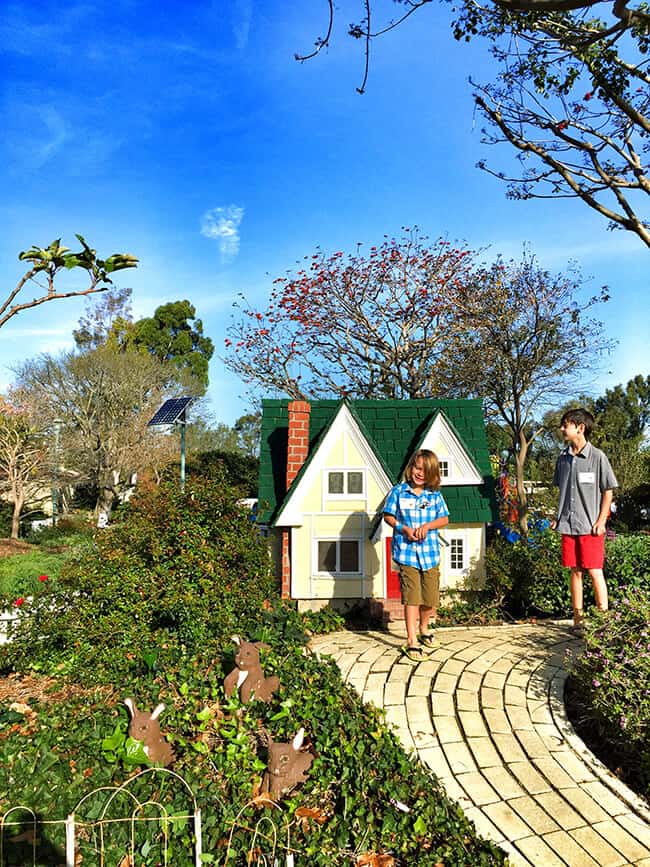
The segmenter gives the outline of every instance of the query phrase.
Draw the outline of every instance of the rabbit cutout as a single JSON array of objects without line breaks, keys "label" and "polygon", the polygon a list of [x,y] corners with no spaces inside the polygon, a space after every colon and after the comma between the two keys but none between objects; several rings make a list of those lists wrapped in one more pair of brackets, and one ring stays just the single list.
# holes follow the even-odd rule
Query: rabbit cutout
[{"label": "rabbit cutout", "polygon": [[143,749],[149,760],[164,767],[171,765],[175,758],[172,747],[165,739],[161,732],[158,717],[165,707],[162,703],[157,706],[152,713],[144,712],[138,710],[132,698],[126,698],[125,703],[130,712],[131,720],[129,724],[128,733],[133,739],[143,742]]},{"label": "rabbit cutout", "polygon": [[238,688],[242,703],[248,703],[252,698],[268,703],[279,686],[279,680],[278,676],[265,677],[259,658],[259,647],[268,647],[260,642],[251,643],[242,640],[237,636],[233,636],[233,640],[238,647],[235,657],[235,668],[224,678],[224,689],[226,697],[230,697]]},{"label": "rabbit cutout", "polygon": [[308,771],[315,757],[310,752],[301,749],[304,736],[304,727],[300,729],[291,743],[275,743],[268,734],[268,757],[267,768],[262,781],[262,793],[268,793],[271,799],[278,799],[306,780]]}]

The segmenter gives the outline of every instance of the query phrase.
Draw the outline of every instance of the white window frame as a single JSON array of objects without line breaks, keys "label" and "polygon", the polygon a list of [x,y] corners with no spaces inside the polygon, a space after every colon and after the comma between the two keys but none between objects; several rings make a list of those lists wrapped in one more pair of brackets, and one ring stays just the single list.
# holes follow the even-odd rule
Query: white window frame
[{"label": "white window frame", "polygon": [[[448,543],[444,548],[444,552],[446,571],[450,576],[465,576],[469,574],[470,560],[470,553],[469,536],[467,532],[449,531],[448,529],[444,534],[445,541]],[[463,563],[461,567],[452,567],[452,551],[454,547],[454,543],[459,543],[462,545]]]},{"label": "white window frame", "polygon": [[[324,536],[314,538],[312,551],[313,565],[312,576],[321,578],[342,579],[348,578],[357,579],[364,574],[364,550],[363,539],[357,536]],[[336,544],[337,558],[337,566],[340,566],[340,544],[343,542],[356,542],[358,551],[358,570],[353,572],[329,571],[319,571],[318,567],[319,561],[319,542],[331,542]]]},{"label": "white window frame", "polygon": [[[367,496],[367,470],[363,467],[327,467],[323,473],[323,491],[324,499],[329,500],[366,500]],[[331,473],[343,473],[344,489],[343,493],[329,493],[329,478]],[[361,474],[362,480],[362,491],[358,493],[348,493],[348,473],[357,473]]]}]

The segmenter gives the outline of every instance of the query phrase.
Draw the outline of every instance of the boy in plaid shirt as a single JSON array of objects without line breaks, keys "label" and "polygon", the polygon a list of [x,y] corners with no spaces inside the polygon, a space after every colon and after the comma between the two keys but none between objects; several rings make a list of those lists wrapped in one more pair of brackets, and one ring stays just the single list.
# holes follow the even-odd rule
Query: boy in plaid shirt
[{"label": "boy in plaid shirt", "polygon": [[[437,456],[431,450],[421,449],[412,456],[406,468],[404,482],[394,487],[388,495],[384,508],[384,520],[393,529],[392,558],[399,566],[400,583],[407,635],[407,644],[402,651],[410,660],[417,661],[425,657],[423,649],[434,646],[434,636],[428,632],[430,618],[435,616],[439,602],[439,574],[440,546],[437,530],[449,523],[449,513],[445,502],[439,491],[440,473]],[[418,626],[420,635],[418,644]]]}]

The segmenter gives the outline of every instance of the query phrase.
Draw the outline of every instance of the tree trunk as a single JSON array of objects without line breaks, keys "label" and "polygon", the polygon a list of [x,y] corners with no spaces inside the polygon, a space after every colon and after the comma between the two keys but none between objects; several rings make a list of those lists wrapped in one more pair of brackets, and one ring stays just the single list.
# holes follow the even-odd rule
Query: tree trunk
[{"label": "tree trunk", "polygon": [[116,496],[113,488],[110,484],[105,484],[100,486],[95,509],[95,513],[98,527],[103,528],[109,523]]},{"label": "tree trunk", "polygon": [[524,474],[525,464],[528,448],[528,444],[522,436],[519,442],[519,447],[515,452],[516,480],[519,531],[525,538],[528,533],[528,502],[527,495],[524,484]]},{"label": "tree trunk", "polygon": [[19,539],[20,519],[24,503],[24,497],[15,492],[14,491],[13,504],[13,508],[11,528],[11,539]]}]

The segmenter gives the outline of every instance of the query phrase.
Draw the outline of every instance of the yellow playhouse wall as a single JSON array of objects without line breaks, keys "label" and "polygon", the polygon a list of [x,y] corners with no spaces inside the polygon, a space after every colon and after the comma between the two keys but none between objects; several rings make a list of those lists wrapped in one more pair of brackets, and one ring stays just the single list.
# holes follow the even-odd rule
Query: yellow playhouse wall
[{"label": "yellow playhouse wall", "polygon": [[[302,500],[303,525],[292,529],[292,595],[297,598],[364,598],[383,595],[384,590],[380,541],[374,546],[369,539],[370,525],[384,497],[384,490],[379,487],[351,435],[345,430],[332,446],[321,472],[316,473]],[[358,539],[362,544],[362,574],[357,576],[327,577],[315,574],[314,554],[315,540],[342,537]],[[340,469],[365,471],[365,496],[331,498],[326,493],[326,472]]]}]

